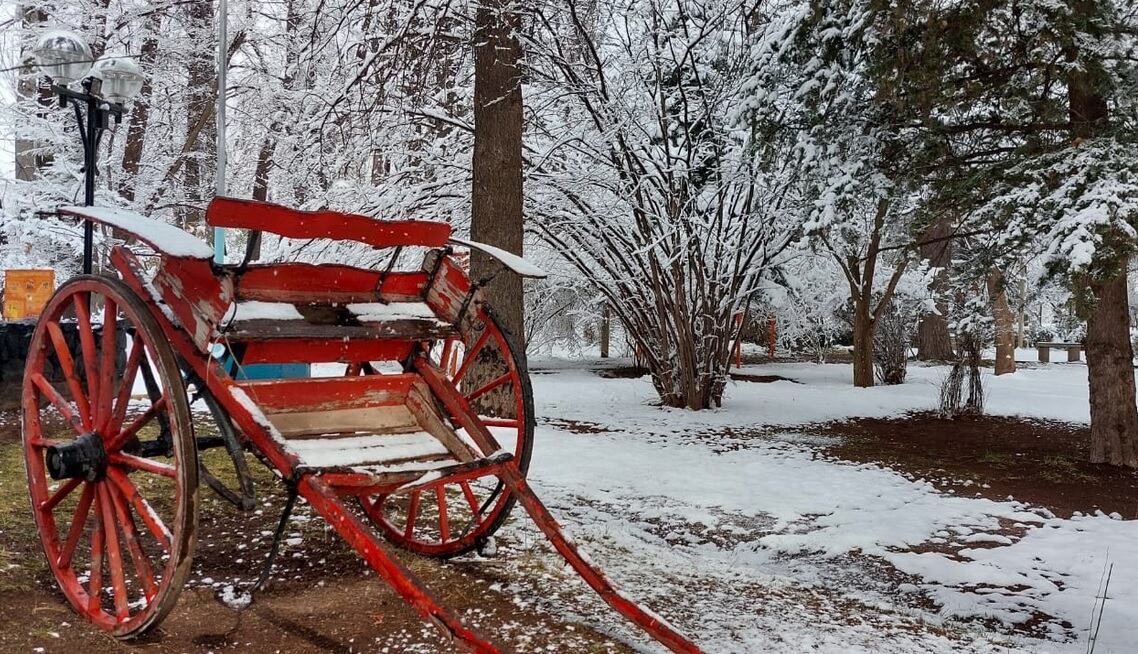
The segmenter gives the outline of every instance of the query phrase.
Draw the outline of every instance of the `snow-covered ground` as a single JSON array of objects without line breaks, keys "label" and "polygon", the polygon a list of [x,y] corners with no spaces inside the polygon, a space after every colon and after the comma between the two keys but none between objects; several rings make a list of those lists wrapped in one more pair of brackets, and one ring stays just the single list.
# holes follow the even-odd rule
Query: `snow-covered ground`
[{"label": "snow-covered ground", "polygon": [[[610,574],[713,652],[937,652],[982,651],[1085,652],[1095,606],[1104,606],[1094,651],[1100,654],[1138,652],[1138,520],[1102,515],[1058,519],[1041,507],[957,496],[879,466],[841,462],[820,456],[808,432],[768,428],[856,416],[884,416],[932,408],[946,368],[911,366],[906,385],[853,389],[849,365],[775,364],[754,367],[755,374],[780,375],[802,383],[731,383],[723,409],[695,412],[658,408],[649,379],[604,379],[588,369],[589,363],[547,360],[531,362],[539,423],[531,473],[534,486]],[[1086,368],[1081,365],[1053,364],[1022,369],[1014,375],[986,378],[989,412],[1087,422]],[[973,618],[992,618],[1011,626],[1041,614],[1052,617],[1042,627],[1048,638],[1030,638]],[[938,553],[936,544],[977,544],[952,556]],[[1102,577],[1113,563],[1106,604],[1102,604]],[[618,620],[600,627],[625,634]],[[524,519],[512,527],[528,539]],[[598,433],[577,433],[584,422]]]}]

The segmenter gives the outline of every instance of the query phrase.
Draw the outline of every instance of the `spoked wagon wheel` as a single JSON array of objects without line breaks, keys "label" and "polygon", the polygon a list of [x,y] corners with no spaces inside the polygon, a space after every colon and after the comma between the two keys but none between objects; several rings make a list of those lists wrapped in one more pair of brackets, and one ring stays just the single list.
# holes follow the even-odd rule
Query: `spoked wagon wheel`
[{"label": "spoked wagon wheel", "polygon": [[[23,382],[22,407],[24,450],[33,512],[45,554],[62,592],[79,613],[120,639],[139,635],[159,622],[172,609],[189,573],[196,532],[198,468],[185,390],[175,358],[161,330],[137,295],[116,279],[80,275],[61,286],[48,303],[33,334]],[[136,380],[144,385],[136,393]]]},{"label": "spoked wagon wheel", "polygon": [[[432,484],[402,494],[382,495],[362,499],[365,511],[390,541],[406,549],[422,555],[447,558],[481,549],[506,520],[516,501],[495,474],[444,478]],[[516,465],[524,475],[528,469],[532,451],[534,423],[532,391],[521,349],[490,312],[483,308],[478,314],[470,331],[463,339],[451,339],[431,344],[430,355],[456,387],[478,411],[480,420],[493,434],[503,449],[515,455],[510,465]]]}]

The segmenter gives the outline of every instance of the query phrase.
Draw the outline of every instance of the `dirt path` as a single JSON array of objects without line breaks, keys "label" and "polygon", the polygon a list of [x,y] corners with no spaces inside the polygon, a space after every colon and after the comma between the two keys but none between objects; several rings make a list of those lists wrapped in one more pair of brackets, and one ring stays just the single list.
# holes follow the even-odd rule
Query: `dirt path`
[{"label": "dirt path", "polygon": [[[255,579],[267,554],[284,495],[266,472],[257,474],[260,507],[254,513],[241,513],[215,497],[204,487],[193,575],[174,612],[154,631],[139,641],[120,643],[82,621],[61,596],[46,567],[28,509],[17,417],[12,412],[0,413],[0,607],[7,609],[0,625],[0,653],[64,652],[73,653],[258,651],[279,653],[330,652],[448,653],[458,651],[412,611],[345,546],[304,504],[298,507],[270,585],[244,611],[231,608],[215,597],[227,585],[243,586]],[[477,631],[498,638],[517,652],[568,652],[625,654],[633,650],[582,624],[560,620],[517,596],[514,582],[524,574],[542,575],[539,557],[528,557],[503,543],[497,558],[443,563],[407,555],[402,560]]]}]

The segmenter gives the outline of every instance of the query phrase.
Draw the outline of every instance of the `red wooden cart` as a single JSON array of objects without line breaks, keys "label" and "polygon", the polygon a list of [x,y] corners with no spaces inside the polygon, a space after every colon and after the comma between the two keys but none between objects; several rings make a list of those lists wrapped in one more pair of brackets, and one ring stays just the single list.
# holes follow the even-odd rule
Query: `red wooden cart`
[{"label": "red wooden cart", "polygon": [[[521,275],[543,274],[522,259],[493,248],[452,238],[449,224],[433,222],[386,221],[329,212],[303,212],[269,204],[218,197],[206,212],[210,225],[268,231],[292,238],[350,240],[385,249],[423,248],[422,269],[413,273],[323,264],[216,265],[210,247],[175,227],[120,210],[66,206],[59,213],[102,225],[149,246],[158,257],[150,267],[124,245],[114,246],[109,257],[119,277],[82,275],[65,282],[48,302],[33,336],[23,385],[23,433],[30,494],[43,548],[64,595],[83,616],[119,638],[136,636],[159,623],[174,605],[188,574],[195,544],[200,479],[240,506],[251,507],[241,448],[249,448],[315,509],[409,604],[467,651],[498,652],[507,648],[468,629],[390,552],[392,544],[425,556],[451,557],[483,546],[519,502],[563,557],[611,606],[675,652],[700,651],[660,618],[620,593],[562,529],[526,484],[534,424],[532,396],[523,354],[451,255],[452,243],[481,249]],[[290,362],[346,364],[344,376],[250,381],[238,374],[243,365]],[[195,438],[186,386],[206,398],[223,435]],[[237,466],[237,488],[199,463],[198,449],[225,445]]]}]

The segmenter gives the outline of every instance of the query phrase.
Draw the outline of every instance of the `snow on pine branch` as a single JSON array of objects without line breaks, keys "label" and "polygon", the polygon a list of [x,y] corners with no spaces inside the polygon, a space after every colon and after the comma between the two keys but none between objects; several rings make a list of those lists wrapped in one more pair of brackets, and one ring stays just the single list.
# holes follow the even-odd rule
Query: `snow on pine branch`
[{"label": "snow on pine branch", "polygon": [[1084,141],[1057,151],[1024,160],[1006,173],[1002,190],[977,210],[972,219],[978,222],[992,222],[1003,226],[998,237],[1006,250],[1022,243],[1038,247],[1050,272],[1062,276],[1072,276],[1087,272],[1100,273],[1122,263],[1135,252],[1138,236],[1138,144],[1107,138]]}]

